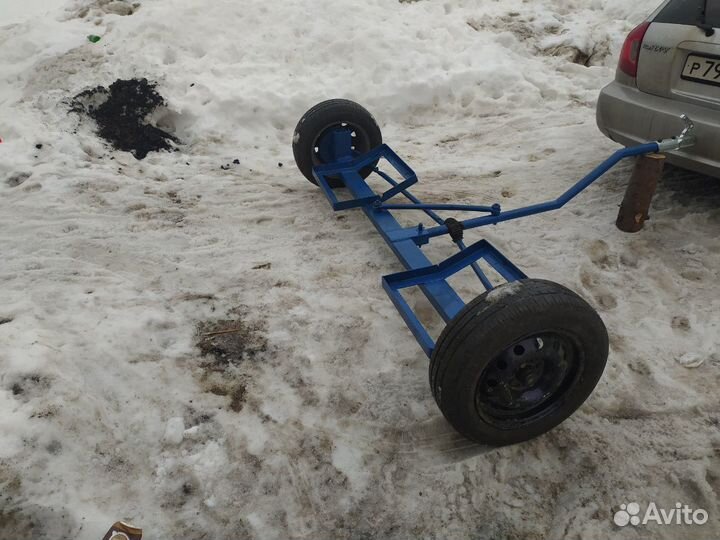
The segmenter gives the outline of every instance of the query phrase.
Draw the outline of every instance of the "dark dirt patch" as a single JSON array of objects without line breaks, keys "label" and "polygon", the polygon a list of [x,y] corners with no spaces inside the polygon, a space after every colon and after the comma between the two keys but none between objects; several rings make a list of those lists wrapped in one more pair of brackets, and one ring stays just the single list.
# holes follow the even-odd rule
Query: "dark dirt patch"
[{"label": "dark dirt patch", "polygon": [[31,414],[30,418],[41,418],[39,419],[47,418],[51,418],[55,416],[58,412],[59,408],[57,405],[51,404],[52,405],[47,405],[37,410]]},{"label": "dark dirt patch", "polygon": [[27,179],[31,177],[31,173],[26,173],[17,173],[11,174],[9,178],[6,179],[6,184],[11,187],[16,187],[24,183]]},{"label": "dark dirt patch", "polygon": [[162,508],[171,509],[181,509],[192,500],[201,492],[199,483],[192,471],[181,465],[176,465],[171,468],[168,475],[167,482],[164,486],[161,502]]},{"label": "dark dirt patch", "polygon": [[215,395],[230,397],[229,408],[236,413],[241,411],[246,401],[247,385],[242,379],[238,380],[233,380],[232,378],[220,379],[209,377],[206,380],[207,386],[207,391]]},{"label": "dark dirt patch", "polygon": [[13,321],[14,320],[13,318],[5,317],[0,317],[0,325],[5,324],[7,324]]},{"label": "dark dirt patch", "polygon": [[587,67],[600,64],[610,54],[609,43],[605,41],[596,43],[590,49],[581,49],[577,47],[569,45],[562,45],[541,49],[537,49],[539,53],[546,55],[564,58],[573,63]]},{"label": "dark dirt patch", "polygon": [[188,419],[191,426],[213,422],[214,418],[214,412],[209,412],[201,410],[198,410],[193,406],[189,404],[186,408],[186,413],[184,416]]},{"label": "dark dirt patch", "polygon": [[246,389],[246,385],[242,383],[238,383],[232,390],[230,394],[231,399],[230,406],[231,410],[237,412],[241,412],[244,402],[245,404],[247,390]]},{"label": "dark dirt patch", "polygon": [[179,142],[173,135],[151,124],[149,118],[153,112],[166,105],[166,101],[156,90],[156,84],[144,79],[117,80],[107,88],[101,86],[82,92],[72,99],[71,110],[78,113],[85,114],[94,119],[98,127],[98,134],[116,149],[130,152],[139,160],[145,158],[149,152],[173,149],[171,142]]},{"label": "dark dirt patch", "polygon": [[674,316],[672,319],[671,326],[676,329],[686,331],[690,330],[691,324],[688,318],[684,316]]},{"label": "dark dirt patch", "polygon": [[53,540],[64,538],[77,538],[82,526],[78,526],[67,510],[61,507],[43,507],[28,501],[28,499],[22,492],[23,479],[20,474],[12,469],[0,460],[0,539],[14,539]]},{"label": "dark dirt patch", "polygon": [[227,365],[237,365],[245,360],[252,359],[267,349],[267,341],[261,332],[260,325],[249,325],[241,319],[227,319],[200,323],[198,327],[198,338],[197,345],[203,357],[211,359],[204,366],[211,369],[224,370]]},{"label": "dark dirt patch", "polygon": [[41,394],[46,392],[51,387],[51,379],[43,376],[32,374],[34,375],[26,375],[17,379],[10,385],[10,389],[13,395],[19,398],[26,399],[28,400]]},{"label": "dark dirt patch", "polygon": [[60,441],[56,440],[52,440],[47,444],[46,448],[47,452],[53,455],[58,455],[62,453],[62,444]]},{"label": "dark dirt patch", "polygon": [[101,20],[106,15],[110,15],[129,16],[135,13],[142,5],[138,2],[132,2],[124,0],[94,0],[86,2],[82,2],[81,5],[73,9],[68,8],[67,12],[67,20],[75,18]]},{"label": "dark dirt patch", "polygon": [[261,323],[249,324],[239,317],[235,319],[227,319],[203,322],[198,325],[198,337],[197,344],[202,356],[200,383],[207,392],[228,399],[227,407],[234,412],[241,412],[247,399],[251,368],[248,363],[266,352],[268,346]]},{"label": "dark dirt patch", "polygon": [[552,47],[543,51],[546,54],[551,56],[564,57],[571,62],[580,65],[589,67],[596,51],[585,51],[578,48],[578,47],[566,45]]},{"label": "dark dirt patch", "polygon": [[78,528],[73,519],[65,509],[48,508],[26,503],[22,505],[11,500],[3,500],[3,506],[0,510],[0,538],[31,538],[35,540],[48,540],[60,538],[72,538],[77,536]]}]

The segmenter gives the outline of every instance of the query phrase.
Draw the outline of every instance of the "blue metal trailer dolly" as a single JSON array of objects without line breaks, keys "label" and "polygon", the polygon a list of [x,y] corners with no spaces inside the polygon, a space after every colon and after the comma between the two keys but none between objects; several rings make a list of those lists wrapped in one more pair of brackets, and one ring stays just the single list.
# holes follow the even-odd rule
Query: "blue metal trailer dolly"
[{"label": "blue metal trailer dolly", "polygon": [[[514,444],[545,433],[569,417],[588,398],[602,375],[608,357],[608,335],[600,316],[584,299],[563,286],[549,281],[530,278],[484,238],[468,246],[463,239],[466,230],[560,209],[624,158],[672,150],[694,145],[693,124],[684,115],[685,129],[677,137],[618,150],[556,199],[506,211],[499,204],[481,205],[423,203],[408,190],[418,179],[414,171],[388,146],[382,143],[381,131],[372,115],[357,103],[337,98],[316,105],[303,116],[294,131],[293,148],[296,164],[307,179],[320,187],[335,212],[361,208],[406,269],[382,278],[382,285],[430,361],[429,377],[432,394],[445,417],[460,433],[475,441],[495,445]],[[401,292],[410,287],[419,287],[447,325],[435,342]],[[485,291],[466,305],[447,280],[466,267],[471,267]],[[435,264],[423,253],[422,246],[439,236],[449,236],[460,250],[445,260]],[[392,214],[408,210],[424,212],[436,225],[403,227]],[[388,183],[387,191],[375,192],[365,179],[374,173]],[[448,212],[474,213],[478,216],[460,220],[439,215]],[[377,167],[382,159],[394,170],[393,176]],[[349,196],[339,198],[340,188]]]}]

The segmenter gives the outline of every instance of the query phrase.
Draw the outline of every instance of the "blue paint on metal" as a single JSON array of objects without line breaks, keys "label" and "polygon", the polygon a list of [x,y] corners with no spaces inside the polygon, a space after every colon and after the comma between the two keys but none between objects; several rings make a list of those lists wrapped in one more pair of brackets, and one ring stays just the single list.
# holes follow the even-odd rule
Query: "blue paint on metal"
[{"label": "blue paint on metal", "polygon": [[[527,278],[527,276],[486,240],[480,240],[438,264],[417,268],[394,274],[383,276],[382,280],[383,286],[425,353],[430,357],[435,345],[424,326],[404,299],[400,291],[405,288],[417,286],[424,287],[438,282],[447,283],[447,279],[481,259],[485,260],[489,264],[509,282]],[[449,313],[453,319],[465,304],[453,304],[454,313]]]},{"label": "blue paint on metal", "polygon": [[[471,263],[471,267],[487,291],[494,289],[494,287],[492,283],[487,276],[476,262]],[[466,246],[462,240],[457,240],[456,244],[461,250],[465,250]]]},{"label": "blue paint on metal", "polygon": [[387,210],[403,210],[407,209],[416,210],[449,210],[473,212],[479,212],[490,213],[496,215],[500,213],[500,209],[496,209],[495,205],[491,206],[475,205],[453,204],[427,204],[423,203],[405,204],[383,204],[377,202],[374,207]]},{"label": "blue paint on metal", "polygon": [[[630,157],[657,152],[659,147],[657,143],[653,142],[633,147],[620,149],[559,197],[554,200],[506,211],[502,211],[490,216],[474,218],[461,222],[466,230],[487,225],[492,225],[502,222],[556,210],[561,208],[597,180],[621,160]],[[409,238],[426,239],[447,234],[448,230],[446,226],[442,225],[424,231],[418,234],[411,229],[406,229],[391,237],[392,241]]]},{"label": "blue paint on metal", "polygon": [[[431,262],[413,240],[390,241],[388,235],[394,231],[403,230],[401,226],[389,211],[375,209],[370,203],[361,208],[394,252],[398,258],[407,269],[413,269],[431,266]],[[421,285],[421,289],[444,320],[448,322],[464,307],[464,303],[451,286],[443,280]],[[369,198],[373,192],[366,182],[356,171],[350,170],[341,171],[343,182],[355,199],[364,199]]]},{"label": "blue paint on metal", "polygon": [[[656,152],[660,149],[656,142],[618,150],[555,200],[505,211],[499,205],[425,204],[409,192],[408,188],[417,182],[417,175],[397,154],[384,144],[361,156],[353,155],[351,131],[338,127],[322,137],[319,150],[320,157],[328,157],[327,164],[316,166],[313,171],[314,176],[334,210],[339,211],[354,208],[361,208],[407,270],[382,277],[383,287],[426,354],[431,357],[435,344],[427,330],[402,295],[402,289],[418,286],[446,323],[452,320],[466,305],[447,280],[470,265],[486,290],[492,290],[494,285],[477,262],[482,260],[507,282],[526,279],[526,275],[506,257],[486,240],[480,240],[467,247],[461,238],[455,240],[460,252],[435,265],[424,254],[421,247],[435,237],[450,234],[445,222],[435,211],[481,212],[489,215],[468,219],[460,222],[465,230],[556,210],[562,207],[578,195],[624,158]],[[422,223],[414,227],[402,227],[390,211],[414,210],[423,212],[439,225],[426,229]],[[373,190],[359,172],[372,165],[379,176],[392,186],[380,195]],[[329,183],[329,179],[340,179],[351,195],[350,199],[340,201]],[[387,161],[403,179],[399,182],[374,165],[381,159]],[[391,203],[385,202],[398,195],[403,195],[411,204]]]},{"label": "blue paint on metal", "polygon": [[[386,200],[406,190],[418,181],[415,172],[386,145],[384,144],[361,156],[353,159],[352,153],[335,151],[327,151],[333,155],[339,155],[343,157],[328,164],[314,167],[313,174],[335,211],[345,210],[365,206],[381,200]],[[340,178],[344,181],[347,174],[356,173],[376,162],[380,159],[385,159],[403,178],[402,182],[393,182],[393,187],[380,196],[370,189],[363,191],[363,196],[356,196],[352,199],[344,201],[339,201],[334,191],[330,188],[328,178]],[[336,131],[322,139],[323,142],[328,139],[333,140],[338,144],[345,144],[349,150],[348,140],[352,140],[350,136],[344,137]]]},{"label": "blue paint on metal", "polygon": [[352,147],[352,129],[340,126],[326,130],[320,137],[317,143],[318,147],[318,155],[321,161],[325,163],[338,163],[351,160],[353,156]]},{"label": "blue paint on metal", "polygon": [[[423,209],[422,211],[437,223],[441,225],[444,224],[444,220],[436,213],[431,210]],[[393,179],[390,176],[376,168],[375,172],[383,178],[389,183],[394,186],[400,185]],[[416,197],[406,190],[401,191],[402,195],[412,202],[416,204],[422,204],[420,200]]]}]

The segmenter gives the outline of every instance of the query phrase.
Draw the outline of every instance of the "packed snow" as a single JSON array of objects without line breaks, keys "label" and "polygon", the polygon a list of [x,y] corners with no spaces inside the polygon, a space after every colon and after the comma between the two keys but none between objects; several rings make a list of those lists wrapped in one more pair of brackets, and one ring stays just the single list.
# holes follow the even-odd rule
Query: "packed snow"
[{"label": "packed snow", "polygon": [[[501,203],[505,209],[554,197],[617,148],[594,127],[594,106],[600,88],[612,79],[620,46],[627,32],[655,8],[658,0],[445,0],[190,1],[176,0],[0,1],[0,389],[0,538],[98,539],[120,518],[143,528],[148,539],[203,538],[708,538],[720,535],[719,373],[720,182],[675,170],[663,181],[644,232],[623,236],[613,224],[632,164],[625,163],[563,210],[467,234],[489,239],[531,276],[554,280],[578,292],[599,310],[611,335],[611,353],[603,381],[580,411],[546,436],[513,447],[491,448],[468,443],[444,421],[427,387],[427,360],[380,286],[380,277],[401,268],[361,212],[333,213],[317,188],[301,177],[292,160],[291,139],[296,121],[313,104],[335,96],[356,100],[375,114],[387,142],[416,169],[421,181],[415,193],[428,201]],[[143,161],[106,145],[89,119],[69,111],[72,98],[84,90],[139,76],[154,82],[167,103],[152,119],[178,139],[177,151],[150,153]],[[709,512],[705,526],[615,527],[612,517],[622,503],[651,503],[671,509],[678,502]],[[481,292],[478,281],[464,274],[452,281],[468,300]],[[442,239],[427,248],[435,261],[454,252]],[[421,314],[431,312],[418,296],[412,299]]]}]

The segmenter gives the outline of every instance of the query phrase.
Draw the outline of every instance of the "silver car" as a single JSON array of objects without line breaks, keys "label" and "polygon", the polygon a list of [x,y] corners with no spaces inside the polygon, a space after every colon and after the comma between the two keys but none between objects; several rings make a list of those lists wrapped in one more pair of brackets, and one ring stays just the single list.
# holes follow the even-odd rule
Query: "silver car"
[{"label": "silver car", "polygon": [[679,116],[685,112],[696,124],[697,144],[692,147],[668,153],[668,160],[675,165],[720,178],[720,29],[720,0],[666,0],[647,20],[630,32],[622,48],[615,80],[602,90],[597,104],[597,123],[601,131],[611,139],[626,146],[672,136],[682,130],[683,123]]}]

